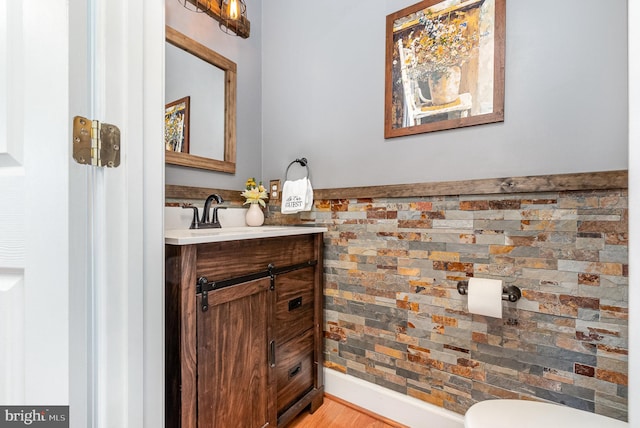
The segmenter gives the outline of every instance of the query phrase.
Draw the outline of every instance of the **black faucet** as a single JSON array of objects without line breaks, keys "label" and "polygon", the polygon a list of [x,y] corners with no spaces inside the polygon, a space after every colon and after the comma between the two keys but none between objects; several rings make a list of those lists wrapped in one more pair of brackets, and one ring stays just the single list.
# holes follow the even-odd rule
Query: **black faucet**
[{"label": "black faucet", "polygon": [[[205,202],[201,220],[198,219],[198,208],[189,204],[190,205],[183,205],[182,208],[188,208],[193,209],[193,218],[189,229],[216,228],[222,228],[219,222],[218,213],[218,209],[227,209],[226,208],[218,205],[224,202],[222,197],[216,194],[212,194],[207,198]],[[213,218],[209,221],[209,212],[211,207],[211,203],[215,200],[218,206],[214,207]]]},{"label": "black faucet", "polygon": [[193,215],[191,224],[189,228],[190,229],[199,229],[200,224],[198,216],[198,208],[189,204],[183,204],[182,207],[184,209],[192,209],[193,211]]},{"label": "black faucet", "polygon": [[208,196],[205,202],[204,207],[204,211],[202,215],[202,220],[200,221],[199,228],[220,228],[221,226],[218,219],[218,209],[225,209],[226,207],[215,206],[214,210],[213,217],[210,222],[209,216],[209,212],[211,207],[211,203],[215,200],[217,205],[221,205],[224,201],[222,197],[216,194],[211,194],[213,195]]}]

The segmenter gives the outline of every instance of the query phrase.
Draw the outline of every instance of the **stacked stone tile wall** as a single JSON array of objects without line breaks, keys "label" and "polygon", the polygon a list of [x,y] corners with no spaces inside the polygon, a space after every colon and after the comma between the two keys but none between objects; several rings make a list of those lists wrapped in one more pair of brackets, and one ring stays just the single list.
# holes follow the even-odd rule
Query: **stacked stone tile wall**
[{"label": "stacked stone tile wall", "polygon": [[[477,401],[498,398],[515,398],[555,402],[624,420],[627,416],[628,299],[627,200],[626,191],[597,191],[528,194],[381,199],[328,200],[316,201],[314,210],[301,219],[329,227],[325,237],[325,366],[462,414]],[[503,319],[468,314],[466,297],[457,293],[457,282],[471,277],[494,278],[519,287],[523,295],[517,303],[504,303]],[[268,220],[279,222],[274,209]]]}]

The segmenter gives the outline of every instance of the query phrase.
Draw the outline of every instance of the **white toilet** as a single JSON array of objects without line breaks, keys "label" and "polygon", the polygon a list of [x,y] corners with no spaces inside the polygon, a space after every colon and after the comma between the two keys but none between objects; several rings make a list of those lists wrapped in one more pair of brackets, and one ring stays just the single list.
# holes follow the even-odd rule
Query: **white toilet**
[{"label": "white toilet", "polygon": [[483,401],[475,404],[469,408],[465,415],[464,422],[464,428],[557,428],[629,428],[628,423],[600,415],[559,405],[523,400],[499,399]]}]

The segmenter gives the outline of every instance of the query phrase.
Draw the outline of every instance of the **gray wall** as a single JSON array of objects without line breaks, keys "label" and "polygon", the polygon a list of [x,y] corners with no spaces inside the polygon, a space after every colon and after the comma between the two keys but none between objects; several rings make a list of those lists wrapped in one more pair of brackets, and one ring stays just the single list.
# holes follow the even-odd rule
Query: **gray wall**
[{"label": "gray wall", "polygon": [[595,0],[542,0],[534,2],[510,1],[507,5],[505,122],[390,139],[383,138],[385,16],[412,4],[415,0],[372,1],[368,0],[331,1],[322,3],[296,0],[270,0],[263,10],[262,54],[263,80],[262,108],[263,180],[282,178],[288,162],[303,155],[309,159],[314,187],[319,188],[454,180],[627,169],[627,1],[615,0],[603,4]]},{"label": "gray wall", "polygon": [[204,14],[187,11],[177,0],[166,0],[166,24],[235,62],[238,68],[237,121],[237,163],[235,175],[175,166],[166,166],[165,184],[175,184],[191,186],[230,189],[242,189],[247,178],[251,176],[259,177],[261,173],[262,148],[261,141],[262,124],[261,65],[262,58],[261,47],[262,42],[261,29],[262,0],[247,0],[248,17],[251,22],[251,36],[247,39],[225,34],[219,28],[217,22]]},{"label": "gray wall", "polygon": [[627,1],[613,0],[604,8],[594,0],[574,0],[526,2],[507,2],[505,122],[390,139],[383,138],[384,102],[384,52],[386,15],[413,4],[414,0],[374,2],[364,0],[332,1],[319,6],[317,2],[294,0],[270,0],[264,11],[260,0],[247,0],[251,31],[249,40],[223,34],[211,18],[184,10],[177,0],[166,0],[166,23],[238,63],[238,125],[237,174],[233,175],[172,166],[166,167],[166,183],[208,187],[242,188],[246,177],[253,176],[267,180],[283,177],[287,164],[301,155],[309,159],[314,187],[322,188],[438,181],[627,169]]}]

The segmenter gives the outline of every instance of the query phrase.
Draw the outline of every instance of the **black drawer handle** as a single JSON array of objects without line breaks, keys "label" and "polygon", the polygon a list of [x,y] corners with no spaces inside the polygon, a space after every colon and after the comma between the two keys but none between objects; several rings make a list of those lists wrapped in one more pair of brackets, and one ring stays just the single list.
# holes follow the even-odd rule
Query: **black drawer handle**
[{"label": "black drawer handle", "polygon": [[301,307],[302,305],[302,296],[301,296],[299,297],[298,297],[289,301],[288,304],[288,310],[291,311]]},{"label": "black drawer handle", "polygon": [[269,345],[269,359],[270,367],[273,368],[276,366],[276,349],[275,342],[276,341],[272,340]]},{"label": "black drawer handle", "polygon": [[301,372],[301,363],[298,363],[296,366],[289,370],[288,375],[289,379],[290,379],[297,375]]}]

